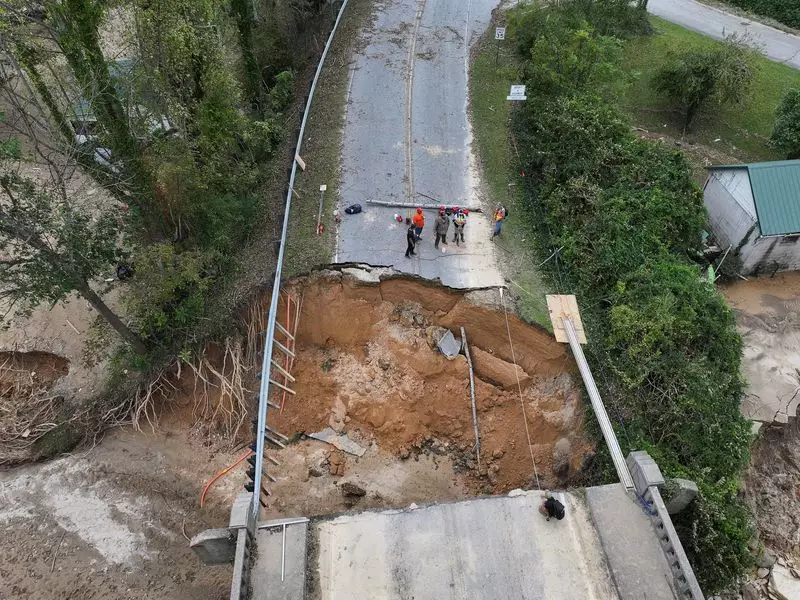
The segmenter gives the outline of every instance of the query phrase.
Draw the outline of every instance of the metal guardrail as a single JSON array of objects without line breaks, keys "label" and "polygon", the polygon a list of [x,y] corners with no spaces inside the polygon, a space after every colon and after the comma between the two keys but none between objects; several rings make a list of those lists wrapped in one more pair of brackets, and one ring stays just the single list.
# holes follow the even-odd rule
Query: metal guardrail
[{"label": "metal guardrail", "polygon": [[661,495],[657,486],[649,486],[642,496],[654,510],[656,514],[651,516],[661,545],[673,574],[679,596],[683,600],[704,600],[704,596],[683,548]]},{"label": "metal guardrail", "polygon": [[608,447],[620,480],[624,487],[628,490],[634,489],[634,483],[610,420],[608,416],[583,351],[574,325],[571,319],[566,317],[562,320],[573,355],[577,363],[591,402],[595,414]]},{"label": "metal guardrail", "polygon": [[349,1],[344,0],[340,9],[321,56],[308,94],[295,149],[286,198],[280,243],[269,311],[262,363],[257,425],[256,430],[256,458],[254,486],[247,523],[247,536],[239,536],[239,546],[234,567],[234,579],[231,598],[237,600],[247,596],[247,588],[249,580],[249,546],[254,543],[258,524],[265,455],[265,436],[267,424],[268,401],[270,390],[271,357],[273,352],[275,329],[289,219],[297,167],[297,157],[300,152],[305,130],[315,91],[326,58]]}]

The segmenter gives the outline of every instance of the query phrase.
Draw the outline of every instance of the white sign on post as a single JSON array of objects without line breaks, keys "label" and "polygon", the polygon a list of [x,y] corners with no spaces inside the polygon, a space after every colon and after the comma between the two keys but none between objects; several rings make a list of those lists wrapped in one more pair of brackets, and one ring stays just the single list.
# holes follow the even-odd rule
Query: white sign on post
[{"label": "white sign on post", "polygon": [[509,96],[507,96],[507,100],[512,101],[523,101],[527,99],[526,92],[526,85],[512,85],[511,87]]},{"label": "white sign on post", "polygon": [[506,27],[497,27],[495,33],[495,40],[504,40],[505,38]]}]

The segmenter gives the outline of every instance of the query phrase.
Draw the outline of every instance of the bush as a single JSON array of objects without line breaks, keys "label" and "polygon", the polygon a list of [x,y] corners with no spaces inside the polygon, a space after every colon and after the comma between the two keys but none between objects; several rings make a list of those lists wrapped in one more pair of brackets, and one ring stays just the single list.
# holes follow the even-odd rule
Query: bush
[{"label": "bush", "polygon": [[161,243],[149,246],[137,253],[134,260],[135,276],[138,284],[125,299],[128,308],[133,315],[140,335],[154,346],[173,349],[178,345],[185,345],[191,338],[197,324],[204,313],[205,296],[213,280],[213,262],[209,256],[197,251],[181,251],[172,244]]},{"label": "bush", "polygon": [[[585,2],[566,2],[566,12],[558,7],[522,8],[515,21],[521,59],[536,101],[523,103],[513,112],[512,125],[529,192],[531,213],[543,223],[538,242],[542,250],[561,249],[553,262],[554,276],[577,295],[592,340],[586,350],[605,399],[625,426],[625,438],[632,448],[648,450],[667,475],[693,478],[703,491],[700,499],[681,518],[681,535],[699,579],[709,594],[734,583],[748,563],[747,541],[751,534],[749,514],[730,492],[749,458],[750,427],[738,409],[743,386],[739,373],[742,346],[733,315],[714,288],[701,279],[699,268],[688,257],[696,252],[707,220],[702,194],[683,155],[659,143],[637,139],[610,93],[596,94],[597,82],[616,68],[614,52],[594,52],[614,45],[602,39],[596,24],[574,19],[571,11]],[[729,86],[735,77],[714,72],[714,90]],[[718,68],[739,50],[730,46],[726,55],[707,62]],[[563,55],[548,58],[550,50]]]},{"label": "bush", "polygon": [[795,0],[727,0],[732,4],[759,15],[773,18],[791,27],[800,28],[800,4]]},{"label": "bush", "polygon": [[756,52],[740,39],[735,36],[729,36],[722,45],[716,45],[711,48],[694,48],[672,54],[669,62],[656,72],[653,82],[655,89],[665,95],[683,114],[684,128],[688,129],[697,114],[713,103],[718,105],[741,102],[745,97],[754,75],[755,64],[754,57]]},{"label": "bush", "polygon": [[800,158],[800,89],[789,89],[785,95],[777,111],[775,125],[770,140],[772,146],[785,154],[788,159],[795,159]]}]

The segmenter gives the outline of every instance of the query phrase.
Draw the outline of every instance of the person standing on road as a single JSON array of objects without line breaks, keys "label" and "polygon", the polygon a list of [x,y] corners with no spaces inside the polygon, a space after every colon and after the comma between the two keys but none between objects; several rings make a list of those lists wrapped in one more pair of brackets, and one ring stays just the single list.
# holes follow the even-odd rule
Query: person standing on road
[{"label": "person standing on road", "polygon": [[494,222],[494,227],[492,236],[492,240],[496,236],[501,235],[503,223],[508,215],[508,211],[502,204],[498,204],[496,211],[495,211],[493,220]]},{"label": "person standing on road", "polygon": [[415,229],[415,233],[418,240],[421,239],[421,234],[425,223],[425,219],[423,213],[422,208],[418,207],[412,219],[413,224]]},{"label": "person standing on road", "polygon": [[466,222],[466,216],[463,209],[457,209],[453,220],[454,230],[454,237],[453,241],[460,245],[460,242],[465,242],[464,234],[464,230]]},{"label": "person standing on road", "polygon": [[440,241],[443,245],[447,245],[446,236],[449,228],[450,222],[444,207],[440,207],[439,211],[439,215],[435,223],[435,248],[438,249]]},{"label": "person standing on road", "polygon": [[407,249],[405,255],[406,259],[417,254],[414,251],[417,239],[416,229],[413,223],[407,228]]}]

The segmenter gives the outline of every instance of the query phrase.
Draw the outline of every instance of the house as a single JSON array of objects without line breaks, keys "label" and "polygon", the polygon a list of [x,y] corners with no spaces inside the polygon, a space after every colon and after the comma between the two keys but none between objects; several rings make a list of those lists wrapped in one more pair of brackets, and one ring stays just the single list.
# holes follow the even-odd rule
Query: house
[{"label": "house", "polygon": [[743,275],[764,273],[773,273],[778,270],[800,270],[800,159],[748,164],[711,166],[704,188],[704,202],[708,212],[710,227],[716,241],[723,251],[731,250],[740,260],[742,264],[740,271]]}]

